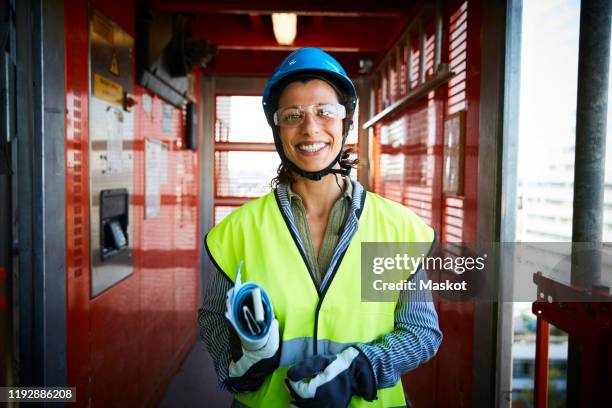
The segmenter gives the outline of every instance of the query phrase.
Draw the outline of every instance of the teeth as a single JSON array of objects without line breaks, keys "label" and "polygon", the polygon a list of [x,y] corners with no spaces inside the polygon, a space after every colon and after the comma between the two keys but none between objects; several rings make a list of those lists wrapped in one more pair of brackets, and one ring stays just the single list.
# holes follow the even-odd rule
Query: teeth
[{"label": "teeth", "polygon": [[325,148],[325,143],[315,143],[313,144],[307,144],[309,145],[304,144],[298,145],[298,149],[310,152],[315,152],[321,150],[324,146]]}]

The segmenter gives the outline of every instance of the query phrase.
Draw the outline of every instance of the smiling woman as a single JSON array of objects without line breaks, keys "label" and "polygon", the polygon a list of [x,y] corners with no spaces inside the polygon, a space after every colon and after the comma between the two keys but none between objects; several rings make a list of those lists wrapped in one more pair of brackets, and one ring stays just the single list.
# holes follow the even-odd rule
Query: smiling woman
[{"label": "smiling woman", "polygon": [[[279,124],[281,140],[284,152],[288,159],[299,167],[310,172],[315,172],[322,168],[326,168],[339,154],[343,144],[342,133],[342,120],[346,110],[337,107],[345,108],[337,102],[339,98],[334,89],[327,82],[317,79],[313,79],[307,82],[294,82],[287,86],[280,96],[279,103],[281,107],[277,113],[281,112]],[[305,111],[301,106],[307,106],[317,114]],[[340,111],[345,112],[341,118]]]},{"label": "smiling woman", "polygon": [[[206,248],[218,275],[212,276],[200,314],[201,333],[215,361],[221,387],[236,394],[234,406],[264,407],[286,407],[290,404],[301,407],[360,407],[364,406],[387,407],[406,406],[400,375],[428,360],[436,353],[442,338],[429,288],[401,292],[398,302],[361,302],[360,252],[361,242],[421,242],[433,245],[435,232],[407,208],[364,190],[362,186],[348,177],[354,165],[345,146],[357,102],[355,87],[340,64],[330,55],[317,48],[302,48],[289,55],[278,67],[268,82],[263,97],[263,109],[274,136],[276,150],[281,159],[274,191],[235,210],[206,235]],[[236,282],[254,282],[268,292],[273,318],[264,330],[265,338],[258,340],[263,346],[254,351],[247,334],[227,328],[223,321],[226,310],[234,310],[230,295]],[[426,272],[420,271],[413,279],[418,282],[427,280]],[[237,335],[239,346],[232,350],[229,338]]]}]

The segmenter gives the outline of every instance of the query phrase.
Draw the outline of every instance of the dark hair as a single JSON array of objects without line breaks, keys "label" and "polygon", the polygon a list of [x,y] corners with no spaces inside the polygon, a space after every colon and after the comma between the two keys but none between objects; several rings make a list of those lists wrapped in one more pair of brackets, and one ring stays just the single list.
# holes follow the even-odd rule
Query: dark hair
[{"label": "dark hair", "polygon": [[[354,111],[353,102],[347,90],[340,87],[338,81],[327,75],[318,72],[314,73],[306,73],[302,72],[293,76],[290,76],[278,84],[272,91],[270,100],[271,106],[270,112],[275,112],[278,108],[280,96],[285,88],[291,83],[296,82],[306,83],[312,80],[317,79],[322,80],[329,84],[335,91],[339,101],[346,109],[346,116],[343,120],[343,125],[342,136],[344,142],[353,125],[353,119]],[[295,182],[295,174],[281,162],[277,170],[277,176],[271,180],[271,187],[274,188],[281,184],[289,184]],[[359,162],[359,158],[350,159],[350,156],[357,153],[352,149],[343,147],[340,156],[340,161],[352,168],[356,168]],[[269,120],[273,130],[274,136],[280,141],[280,137],[279,128]],[[282,148],[282,144],[279,143],[278,148]]]}]

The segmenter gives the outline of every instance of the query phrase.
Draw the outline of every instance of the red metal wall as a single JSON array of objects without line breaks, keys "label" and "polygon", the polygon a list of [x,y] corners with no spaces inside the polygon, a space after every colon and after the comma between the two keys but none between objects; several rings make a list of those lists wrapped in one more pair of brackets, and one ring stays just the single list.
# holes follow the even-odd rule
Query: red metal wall
[{"label": "red metal wall", "polygon": [[[169,136],[162,132],[162,100],[153,96],[153,110],[149,114],[142,111],[142,96],[146,91],[135,85],[135,93],[138,103],[134,109],[134,184],[130,199],[134,207],[133,218],[133,274],[95,298],[90,300],[88,128],[88,2],[83,0],[66,1],[65,15],[66,53],[66,179],[68,360],[68,384],[77,387],[78,405],[109,406],[154,405],[161,396],[161,392],[190,348],[196,335],[196,311],[200,302],[199,243],[199,154],[183,147],[183,112],[172,107],[172,129]],[[144,150],[145,138],[159,139],[169,146],[168,163],[168,182],[161,187],[161,212],[159,217],[144,221],[144,191],[145,185]],[[131,35],[135,35],[135,0],[94,2],[98,8]]]},{"label": "red metal wall", "polygon": [[[392,120],[376,126],[373,147],[373,185],[375,191],[409,207],[436,229],[440,241],[454,241],[475,242],[477,227],[478,147],[479,131],[482,0],[451,0],[444,2],[444,29],[442,45],[442,62],[448,62],[452,71],[458,74],[445,85],[431,92]],[[437,302],[440,327],[445,337],[437,355],[433,360],[403,377],[407,396],[415,407],[470,407],[472,399],[474,307],[473,303]],[[465,110],[464,195],[447,195],[442,192],[444,137],[444,121],[449,115]],[[374,90],[377,113],[405,94],[406,64],[392,70],[385,81],[380,81]],[[433,24],[427,28],[427,53],[425,58],[428,78],[432,73],[433,49]],[[418,55],[413,60],[413,72],[418,71]],[[413,43],[413,51],[419,51],[418,38]]]}]

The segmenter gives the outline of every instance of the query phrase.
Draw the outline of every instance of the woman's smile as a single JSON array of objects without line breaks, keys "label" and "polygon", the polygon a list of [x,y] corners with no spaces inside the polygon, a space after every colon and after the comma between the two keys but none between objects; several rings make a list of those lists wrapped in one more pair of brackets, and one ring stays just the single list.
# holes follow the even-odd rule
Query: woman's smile
[{"label": "woman's smile", "polygon": [[297,145],[298,151],[302,154],[306,156],[313,156],[325,153],[325,149],[329,149],[329,144],[322,142],[308,142],[302,143]]}]

